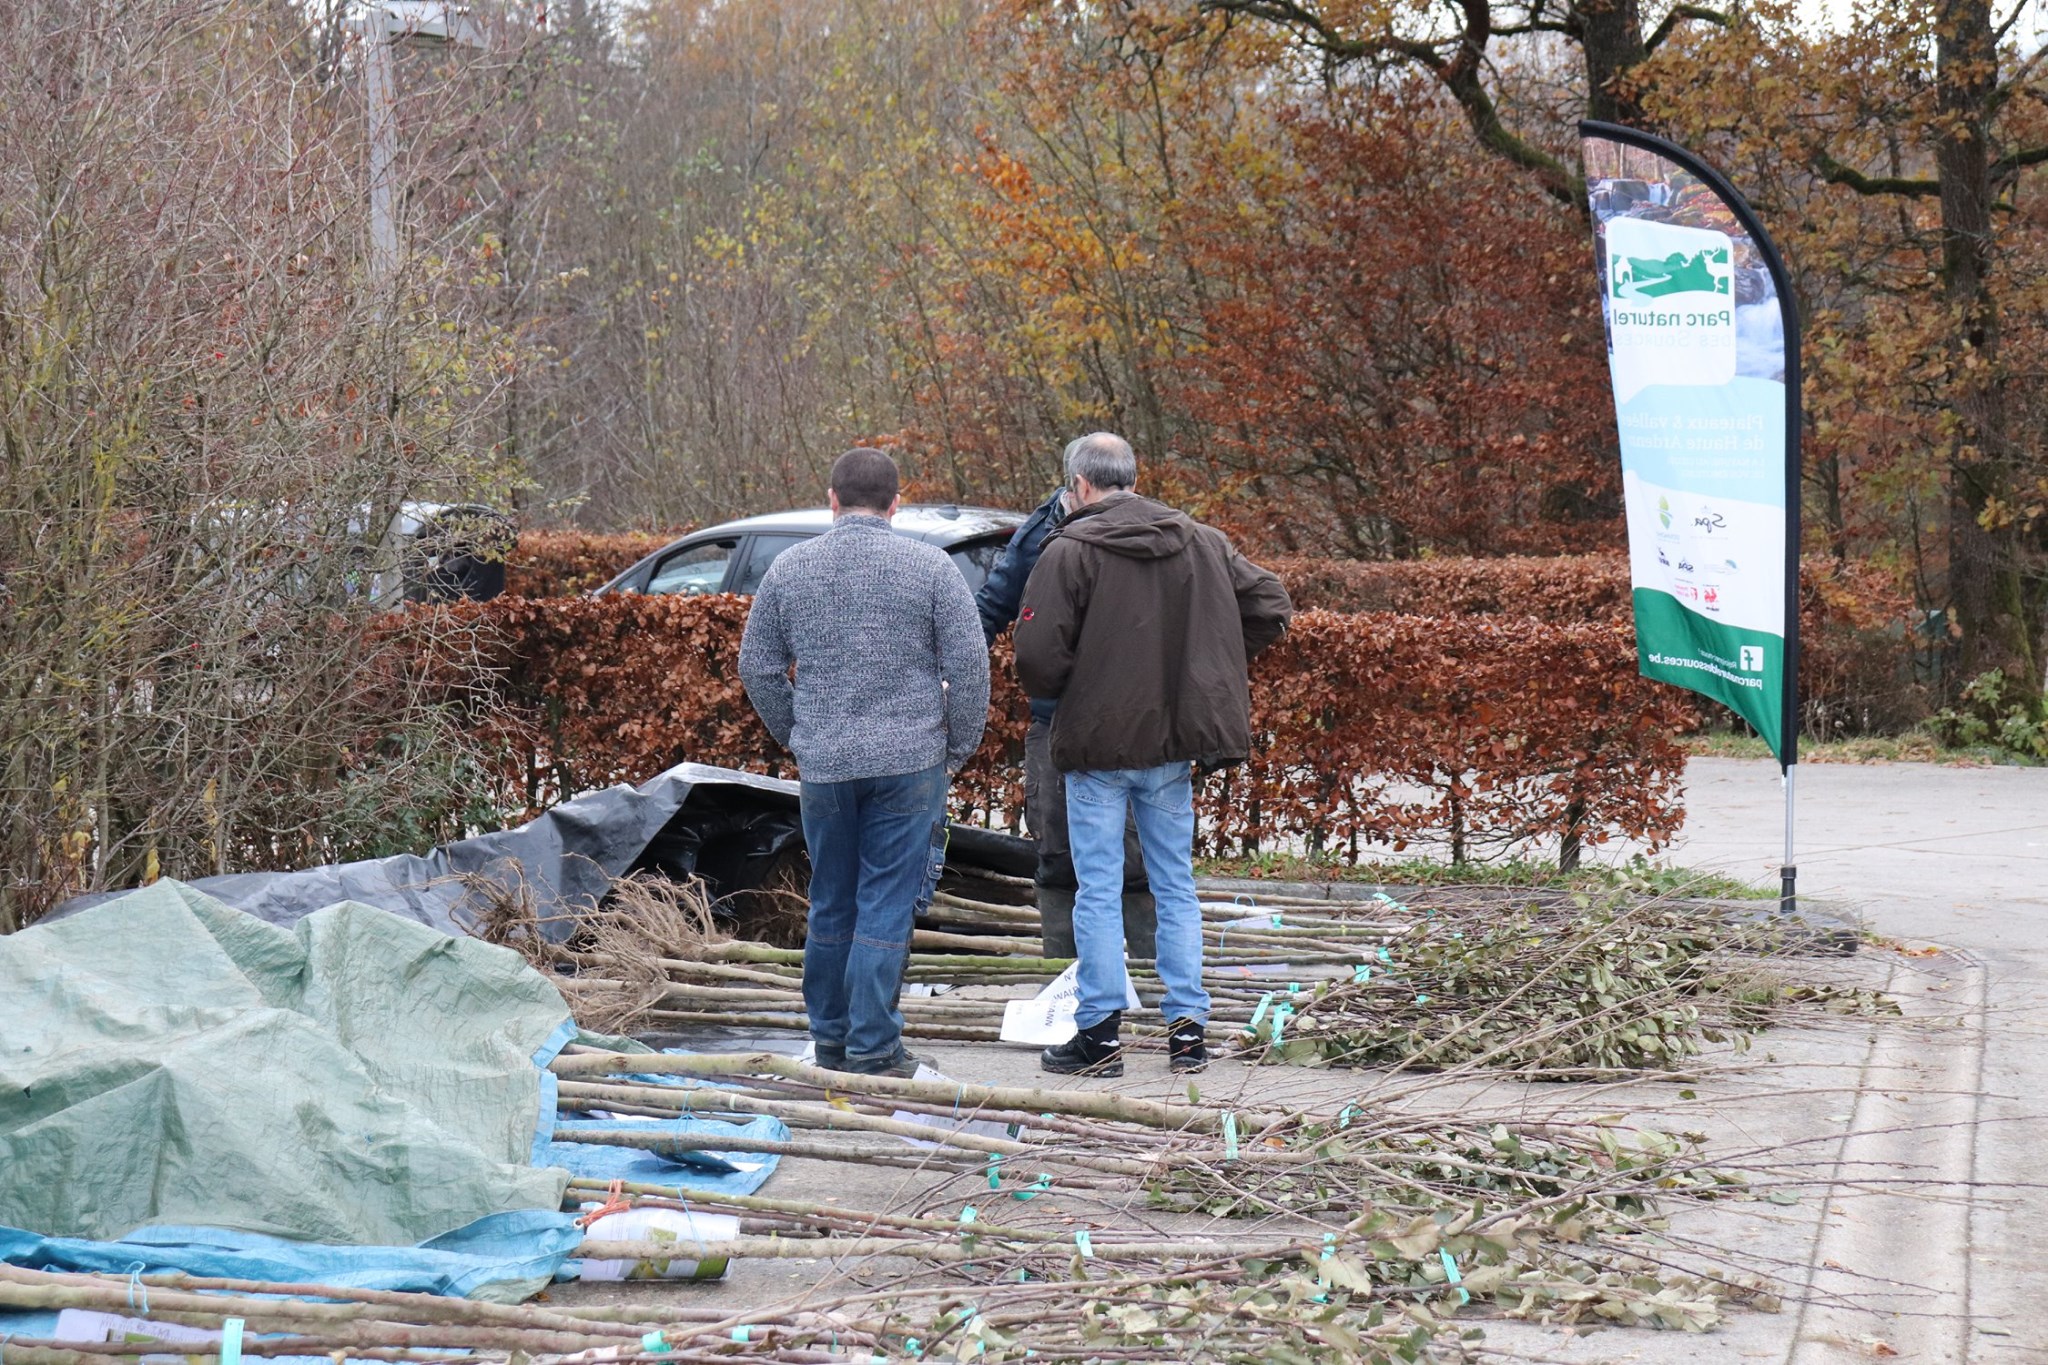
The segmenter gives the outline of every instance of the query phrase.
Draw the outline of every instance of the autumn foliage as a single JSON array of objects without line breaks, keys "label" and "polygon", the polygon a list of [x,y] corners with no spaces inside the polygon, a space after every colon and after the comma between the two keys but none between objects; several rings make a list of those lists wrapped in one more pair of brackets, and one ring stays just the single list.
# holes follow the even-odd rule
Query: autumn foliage
[{"label": "autumn foliage", "polygon": [[591,533],[571,530],[538,530],[522,532],[507,562],[506,595],[537,598],[575,595],[599,587],[629,566],[691,529],[686,527],[666,532]]},{"label": "autumn foliage", "polygon": [[[1639,678],[1628,630],[1610,623],[1559,625],[1518,618],[1427,618],[1314,611],[1301,614],[1287,638],[1257,662],[1253,683],[1255,754],[1249,766],[1210,779],[1202,789],[1204,839],[1215,852],[1299,844],[1353,860],[1373,848],[1439,841],[1463,856],[1575,831],[1587,843],[1625,836],[1660,844],[1679,824],[1678,784],[1685,757],[1672,736],[1687,714],[1679,694]],[[795,776],[790,758],[762,729],[737,677],[737,650],[748,604],[745,598],[619,595],[542,601],[517,599],[410,612],[391,619],[392,631],[440,635],[458,623],[483,643],[470,662],[439,654],[420,681],[468,714],[505,805],[536,810],[581,789],[642,780],[682,760]],[[1029,717],[1003,641],[995,648],[990,726],[980,752],[953,788],[958,814],[1004,826],[1021,810],[1022,741]]]}]

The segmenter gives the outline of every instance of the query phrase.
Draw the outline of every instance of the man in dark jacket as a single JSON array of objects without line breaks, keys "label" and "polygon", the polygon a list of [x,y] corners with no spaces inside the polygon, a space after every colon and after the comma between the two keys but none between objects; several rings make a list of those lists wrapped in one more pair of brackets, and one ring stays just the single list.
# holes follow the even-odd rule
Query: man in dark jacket
[{"label": "man in dark jacket", "polygon": [[1028,696],[1058,701],[1050,736],[1052,761],[1065,778],[1069,837],[1078,884],[1073,920],[1080,964],[1076,1038],[1042,1054],[1045,1071],[1122,1075],[1119,1033],[1125,989],[1119,902],[1126,810],[1134,812],[1156,905],[1156,963],[1163,983],[1171,1069],[1194,1070],[1206,1063],[1201,917],[1193,876],[1192,764],[1210,768],[1244,762],[1250,747],[1248,661],[1284,633],[1293,607],[1278,577],[1241,556],[1221,533],[1134,492],[1137,462],[1127,442],[1100,432],[1069,446],[1066,469],[1079,506],[1047,543],[1023,593],[1015,642],[1018,676]]},{"label": "man in dark jacket", "polygon": [[[1073,919],[1076,879],[1068,840],[1064,781],[1051,759],[1050,736],[1056,701],[1032,697],[1025,747],[1025,819],[1036,846],[1035,897],[1039,912],[1043,950],[1047,957],[1068,958],[1076,954]],[[991,646],[1017,618],[1024,589],[1047,538],[1059,528],[1075,505],[1071,490],[1062,485],[1019,526],[975,598],[987,642]],[[1131,956],[1149,959],[1154,955],[1154,909],[1133,819],[1126,823],[1122,904],[1125,939]]]}]

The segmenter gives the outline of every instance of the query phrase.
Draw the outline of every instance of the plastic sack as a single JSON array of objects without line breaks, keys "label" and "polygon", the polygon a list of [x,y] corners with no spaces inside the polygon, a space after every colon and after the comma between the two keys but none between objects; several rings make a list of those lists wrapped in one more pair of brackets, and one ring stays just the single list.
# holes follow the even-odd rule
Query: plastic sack
[{"label": "plastic sack", "polygon": [[[643,1208],[608,1214],[593,1221],[585,1231],[591,1241],[633,1241],[706,1244],[731,1241],[739,1235],[739,1220],[735,1216],[656,1208]],[[582,1260],[579,1278],[584,1281],[610,1281],[654,1279],[720,1280],[727,1274],[730,1259],[720,1254],[697,1260],[679,1258],[671,1260]]]}]

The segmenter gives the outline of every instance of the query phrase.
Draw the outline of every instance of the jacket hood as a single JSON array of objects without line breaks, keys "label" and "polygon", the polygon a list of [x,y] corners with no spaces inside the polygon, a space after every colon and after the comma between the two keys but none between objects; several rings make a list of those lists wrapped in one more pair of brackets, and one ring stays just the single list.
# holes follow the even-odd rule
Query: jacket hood
[{"label": "jacket hood", "polygon": [[1196,533],[1197,523],[1180,511],[1133,494],[1112,497],[1074,512],[1056,533],[1061,536],[1093,545],[1131,559],[1163,559],[1184,551]]}]

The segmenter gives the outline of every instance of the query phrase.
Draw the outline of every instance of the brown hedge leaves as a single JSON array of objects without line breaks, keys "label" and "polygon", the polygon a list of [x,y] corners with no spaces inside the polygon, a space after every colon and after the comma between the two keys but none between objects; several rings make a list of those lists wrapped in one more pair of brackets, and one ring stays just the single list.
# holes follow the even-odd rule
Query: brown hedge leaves
[{"label": "brown hedge leaves", "polygon": [[[1629,629],[1613,623],[1562,624],[1507,617],[1432,618],[1308,611],[1253,670],[1255,754],[1249,766],[1208,779],[1201,792],[1203,845],[1216,852],[1288,846],[1355,860],[1372,845],[1442,844],[1461,857],[1578,830],[1587,843],[1623,836],[1659,845],[1677,829],[1683,754],[1672,736],[1687,714],[1682,695],[1639,678]],[[470,663],[435,663],[422,682],[465,710],[498,764],[501,801],[532,809],[606,783],[639,781],[684,760],[794,777],[793,763],[762,729],[744,695],[735,666],[746,598],[615,596],[542,601],[513,599],[406,613],[392,627],[431,636],[443,611],[478,629],[480,652]],[[1003,641],[992,658],[994,684],[988,737],[954,790],[956,812],[1007,825],[1021,806],[1021,751],[1028,715]]]}]

